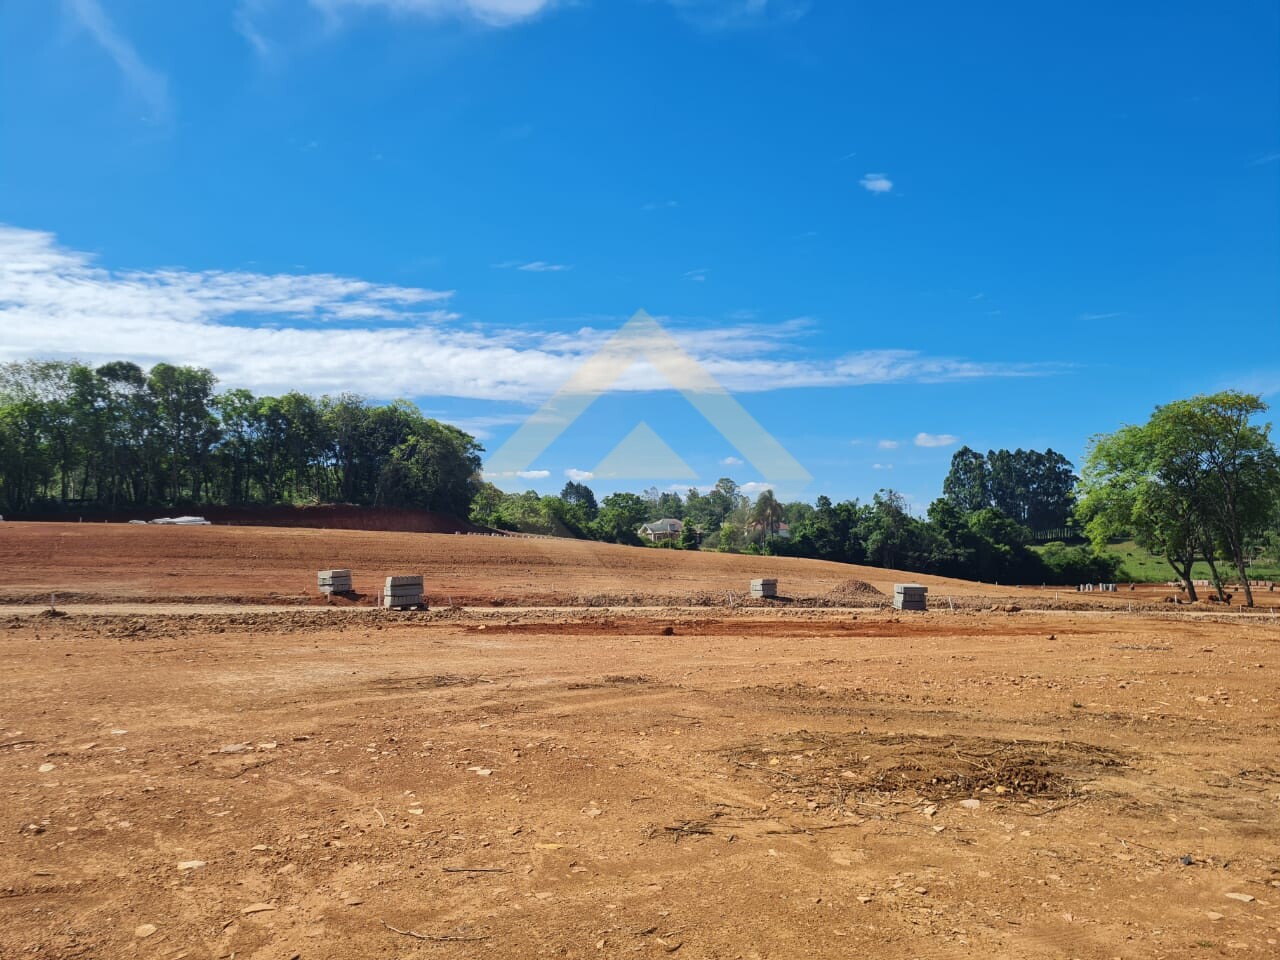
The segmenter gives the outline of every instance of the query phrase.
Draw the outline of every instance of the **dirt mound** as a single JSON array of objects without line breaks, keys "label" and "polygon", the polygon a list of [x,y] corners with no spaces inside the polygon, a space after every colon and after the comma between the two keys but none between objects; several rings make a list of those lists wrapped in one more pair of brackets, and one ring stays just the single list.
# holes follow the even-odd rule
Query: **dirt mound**
[{"label": "dirt mound", "polygon": [[855,579],[850,579],[842,582],[825,594],[825,599],[851,605],[876,605],[887,604],[889,598],[882,592],[866,581]]}]

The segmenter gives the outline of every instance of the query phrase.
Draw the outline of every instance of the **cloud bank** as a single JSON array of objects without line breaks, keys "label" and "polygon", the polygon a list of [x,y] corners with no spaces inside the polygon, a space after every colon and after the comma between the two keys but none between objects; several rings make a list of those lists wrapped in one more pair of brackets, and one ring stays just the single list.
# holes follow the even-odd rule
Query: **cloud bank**
[{"label": "cloud bank", "polygon": [[[0,225],[0,362],[33,358],[76,358],[91,364],[126,358],[147,365],[160,361],[208,366],[227,385],[273,393],[296,389],[317,393],[356,391],[375,398],[433,396],[538,403],[550,396],[613,334],[621,318],[567,332],[490,327],[465,320],[452,306],[454,291],[402,286],[328,274],[275,274],[229,270],[114,270],[98,265],[92,255],[60,246],[54,234]],[[726,389],[740,392],[1036,375],[1040,368],[925,355],[911,350],[862,350],[832,359],[798,356],[814,321],[799,318],[776,324],[741,323],[690,328],[667,324],[681,343]],[[636,363],[611,389],[627,391],[665,389],[668,385],[650,364]]]}]

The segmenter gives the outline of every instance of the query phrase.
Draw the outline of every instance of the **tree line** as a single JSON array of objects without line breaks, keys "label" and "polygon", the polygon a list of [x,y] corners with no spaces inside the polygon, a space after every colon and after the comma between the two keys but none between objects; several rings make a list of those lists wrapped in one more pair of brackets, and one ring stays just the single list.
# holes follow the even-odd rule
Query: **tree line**
[{"label": "tree line", "polygon": [[[73,361],[28,361],[0,365],[0,507],[9,514],[88,506],[112,509],[211,504],[343,503],[414,507],[462,517],[499,529],[639,545],[641,524],[669,517],[684,522],[681,538],[662,546],[798,556],[998,582],[1071,584],[1115,579],[1120,560],[1106,550],[1107,543],[1126,536],[1167,561],[1195,600],[1194,565],[1204,562],[1221,599],[1225,569],[1244,582],[1245,603],[1253,603],[1247,575],[1252,557],[1280,554],[1280,457],[1261,418],[1268,408],[1259,396],[1231,391],[1160,405],[1147,422],[1093,438],[1081,479],[1068,459],[1051,450],[957,450],[939,497],[918,517],[898,492],[882,489],[868,501],[779,502],[769,489],[752,498],[731,478],[721,478],[710,490],[617,492],[598,500],[587,485],[571,481],[556,495],[505,492],[481,480],[481,446],[465,432],[422,415],[414,404],[403,400],[377,405],[353,394],[257,396],[244,389],[218,390],[215,375],[203,368],[159,363],[147,370],[124,360],[93,367]],[[1053,542],[1033,550],[1034,531],[1074,525],[1084,529],[1088,543]]]},{"label": "tree line", "polygon": [[[868,503],[854,499],[837,502],[820,495],[813,504],[801,501],[781,502],[766,488],[753,501],[732,478],[721,478],[711,490],[622,492],[609,495],[598,503],[592,491],[582,483],[569,482],[557,497],[530,491],[510,495],[486,483],[473,503],[472,521],[501,529],[639,545],[641,524],[667,518],[683,521],[680,539],[661,543],[663,547],[802,557],[897,568],[918,572],[1006,583],[1074,583],[1113,580],[1119,561],[1085,546],[1050,545],[1043,550],[1032,549],[1033,531],[995,506],[960,503],[946,494],[929,506],[926,517],[913,516],[904,497],[894,490],[881,490]],[[1047,516],[1068,516],[1075,505],[1069,486]],[[962,452],[956,455],[952,473],[967,471],[971,458]],[[1019,458],[1025,464],[1043,463],[1043,456]]]},{"label": "tree line", "polygon": [[[509,494],[483,483],[472,506],[473,521],[501,529],[637,544],[641,524],[669,517],[685,522],[681,537],[663,547],[799,556],[995,582],[1065,584],[1115,581],[1122,560],[1106,549],[1109,542],[1129,537],[1168,561],[1195,600],[1192,566],[1206,561],[1220,598],[1225,597],[1218,564],[1225,562],[1243,583],[1246,604],[1253,604],[1247,576],[1250,558],[1280,558],[1280,459],[1270,439],[1270,426],[1253,422],[1269,408],[1258,396],[1227,392],[1159,406],[1149,423],[1093,438],[1082,480],[1068,459],[1053,450],[995,450],[982,454],[965,446],[955,453],[940,496],[918,517],[900,493],[885,488],[866,502],[818,497],[815,503],[778,501],[768,489],[752,500],[732,478],[721,478],[711,490],[620,492],[600,500],[583,483],[569,482],[558,496],[528,492]],[[1083,529],[1082,543],[1053,540],[1034,549],[1037,530]]]},{"label": "tree line", "polygon": [[29,361],[0,365],[0,502],[8,514],[86,505],[115,509],[173,505],[342,502],[363,505],[411,506],[466,517],[478,487],[481,447],[464,431],[425,417],[407,400],[377,406],[352,393],[316,398],[297,392],[261,397],[241,388],[218,392],[216,377],[207,369],[161,363],[147,369],[122,360],[94,368],[74,361]]}]

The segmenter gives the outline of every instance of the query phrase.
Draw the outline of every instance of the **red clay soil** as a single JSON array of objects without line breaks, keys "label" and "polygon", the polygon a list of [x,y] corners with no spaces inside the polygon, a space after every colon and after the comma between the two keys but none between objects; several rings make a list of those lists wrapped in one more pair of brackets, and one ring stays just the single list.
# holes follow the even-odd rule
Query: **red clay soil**
[{"label": "red clay soil", "polygon": [[387,507],[365,507],[348,504],[320,504],[295,506],[280,505],[266,506],[198,506],[122,511],[107,511],[95,508],[79,511],[24,515],[18,518],[25,521],[50,522],[90,522],[126,523],[132,520],[146,521],[167,516],[198,515],[216,524],[433,533],[478,532],[483,528],[451,516],[418,509]]},{"label": "red clay soil", "polygon": [[926,583],[937,603],[946,595],[1008,597],[1010,589],[897,571],[812,560],[663,550],[554,539],[217,526],[167,527],[119,524],[0,523],[0,602],[44,602],[54,593],[61,601],[316,602],[316,572],[321,569],[351,568],[355,591],[371,599],[388,575],[423,574],[429,599],[436,604],[567,604],[724,603],[728,595],[744,599],[753,578],[778,578],[780,595],[801,599],[844,595],[848,581],[864,581],[889,599],[896,581]]},{"label": "red clay soil", "polygon": [[[418,614],[302,609],[276,615],[0,617],[0,958],[173,960],[314,960],[664,957],[769,960],[1272,958],[1280,955],[1279,627],[1255,617],[1223,623],[1114,614],[745,610],[704,618],[502,610]],[[212,531],[143,530],[111,542],[67,535],[55,548],[61,567],[89,572],[127,542],[119,575],[131,584],[141,552],[165,545],[165,557],[202,555],[202,576],[221,579],[215,547],[235,545],[224,566],[316,565],[311,541]],[[609,577],[636,576],[635,591],[679,586],[662,566],[706,579],[743,577],[727,558],[610,551]],[[516,554],[512,544],[457,537],[455,577],[476,581]],[[822,566],[782,565],[785,576],[818,588]],[[565,577],[569,558],[558,551],[536,570]],[[343,535],[349,554],[390,541]]]}]

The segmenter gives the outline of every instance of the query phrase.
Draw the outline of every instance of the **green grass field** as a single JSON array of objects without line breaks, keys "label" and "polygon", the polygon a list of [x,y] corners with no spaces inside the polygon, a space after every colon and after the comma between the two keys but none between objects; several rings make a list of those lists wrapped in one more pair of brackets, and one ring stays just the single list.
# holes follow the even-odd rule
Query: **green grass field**
[{"label": "green grass field", "polygon": [[[1132,541],[1109,544],[1107,551],[1120,558],[1123,565],[1118,576],[1119,582],[1163,582],[1176,579],[1175,573],[1163,558],[1153,556]],[[1280,581],[1280,567],[1272,565],[1259,565],[1249,567],[1250,579]],[[1209,565],[1197,562],[1193,569],[1193,579],[1210,579]],[[1236,580],[1235,569],[1228,564],[1219,562],[1218,569],[1224,580]]]}]

